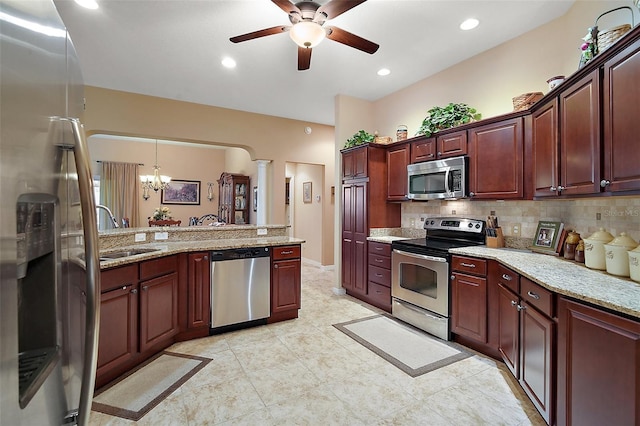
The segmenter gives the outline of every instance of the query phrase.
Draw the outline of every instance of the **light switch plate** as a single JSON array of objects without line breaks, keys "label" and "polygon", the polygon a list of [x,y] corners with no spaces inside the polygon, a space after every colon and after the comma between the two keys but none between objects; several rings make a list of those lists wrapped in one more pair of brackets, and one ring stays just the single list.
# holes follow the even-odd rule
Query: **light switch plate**
[{"label": "light switch plate", "polygon": [[155,240],[164,240],[168,239],[168,232],[155,232]]},{"label": "light switch plate", "polygon": [[257,235],[267,235],[268,232],[266,228],[258,228],[257,231]]},{"label": "light switch plate", "polygon": [[135,242],[141,242],[146,241],[146,233],[136,233],[134,239]]}]

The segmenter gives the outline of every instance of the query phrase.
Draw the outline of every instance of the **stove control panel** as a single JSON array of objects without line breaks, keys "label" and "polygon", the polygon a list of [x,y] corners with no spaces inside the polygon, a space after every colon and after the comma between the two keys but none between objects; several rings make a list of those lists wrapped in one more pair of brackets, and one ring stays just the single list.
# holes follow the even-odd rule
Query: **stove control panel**
[{"label": "stove control panel", "polygon": [[461,232],[476,233],[484,233],[485,223],[483,220],[445,217],[443,218],[429,218],[425,219],[424,229],[429,230],[445,230]]}]

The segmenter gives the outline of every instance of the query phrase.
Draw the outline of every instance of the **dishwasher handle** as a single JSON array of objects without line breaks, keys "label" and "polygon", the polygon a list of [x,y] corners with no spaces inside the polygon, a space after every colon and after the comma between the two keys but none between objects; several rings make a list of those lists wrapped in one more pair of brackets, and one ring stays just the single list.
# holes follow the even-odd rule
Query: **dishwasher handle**
[{"label": "dishwasher handle", "polygon": [[221,261],[243,259],[253,258],[268,257],[270,256],[270,247],[250,247],[246,248],[241,248],[211,251],[211,262]]}]

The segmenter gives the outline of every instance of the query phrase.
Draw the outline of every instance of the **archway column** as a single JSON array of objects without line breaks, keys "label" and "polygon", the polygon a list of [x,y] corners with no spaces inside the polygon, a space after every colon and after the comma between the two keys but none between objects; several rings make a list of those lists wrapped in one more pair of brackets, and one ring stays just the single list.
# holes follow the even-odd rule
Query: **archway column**
[{"label": "archway column", "polygon": [[257,164],[257,175],[258,179],[257,188],[257,224],[258,226],[267,224],[267,202],[268,198],[267,171],[267,166],[272,160],[256,160]]}]

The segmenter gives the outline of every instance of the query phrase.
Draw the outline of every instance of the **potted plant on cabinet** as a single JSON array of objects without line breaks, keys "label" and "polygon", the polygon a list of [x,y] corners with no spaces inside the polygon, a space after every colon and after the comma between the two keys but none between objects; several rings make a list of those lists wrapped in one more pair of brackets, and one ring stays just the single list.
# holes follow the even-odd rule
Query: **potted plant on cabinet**
[{"label": "potted plant on cabinet", "polygon": [[416,133],[416,136],[424,135],[428,137],[441,130],[447,129],[481,119],[481,114],[474,108],[470,107],[466,104],[462,103],[450,103],[444,107],[436,106],[427,111],[427,115]]},{"label": "potted plant on cabinet", "polygon": [[374,141],[374,135],[369,133],[364,130],[360,130],[345,142],[344,149],[349,148],[363,144],[370,143]]}]

